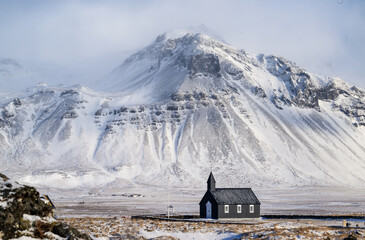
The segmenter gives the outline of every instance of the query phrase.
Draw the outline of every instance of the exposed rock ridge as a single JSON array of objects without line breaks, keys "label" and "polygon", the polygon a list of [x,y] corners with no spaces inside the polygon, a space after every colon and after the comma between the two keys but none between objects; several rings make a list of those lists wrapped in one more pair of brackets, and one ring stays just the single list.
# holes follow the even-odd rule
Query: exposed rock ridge
[{"label": "exposed rock ridge", "polygon": [[9,239],[23,237],[28,237],[46,239],[53,239],[57,238],[66,239],[92,239],[87,235],[81,233],[75,229],[53,218],[53,210],[50,205],[47,204],[41,200],[38,191],[32,187],[21,185],[11,180],[4,175],[0,173],[0,239]]}]

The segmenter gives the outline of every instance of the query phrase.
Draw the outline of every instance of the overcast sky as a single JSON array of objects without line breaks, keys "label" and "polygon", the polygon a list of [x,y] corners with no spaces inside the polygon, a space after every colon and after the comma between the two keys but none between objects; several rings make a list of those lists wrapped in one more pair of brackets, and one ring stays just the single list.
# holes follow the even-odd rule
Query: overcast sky
[{"label": "overcast sky", "polygon": [[359,0],[266,0],[221,0],[208,0],[204,1],[194,0],[175,1],[171,0],[90,1],[67,1],[37,0],[9,1],[0,1],[0,57],[13,58],[27,63],[57,66],[74,71],[107,72],[119,65],[126,54],[139,49],[150,43],[160,34],[168,30],[186,28],[203,24],[207,26],[233,46],[255,53],[276,54],[293,61],[310,72],[343,78],[347,82],[357,85],[365,89],[365,1]]}]

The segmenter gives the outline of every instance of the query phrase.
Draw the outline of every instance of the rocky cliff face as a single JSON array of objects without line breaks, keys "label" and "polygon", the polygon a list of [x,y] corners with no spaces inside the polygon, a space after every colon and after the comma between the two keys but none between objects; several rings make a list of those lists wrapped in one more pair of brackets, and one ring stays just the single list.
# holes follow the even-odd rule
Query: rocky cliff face
[{"label": "rocky cliff face", "polygon": [[[364,91],[348,85],[340,80],[314,75],[300,68],[296,64],[281,57],[271,55],[267,56],[261,54],[254,56],[242,50],[235,49],[228,45],[201,34],[189,34],[171,39],[166,34],[158,37],[154,43],[130,57],[103,83],[103,87],[113,91],[117,90],[130,91],[143,88],[149,88],[154,90],[149,92],[154,99],[164,100],[176,93],[188,91],[192,92],[197,89],[207,92],[231,89],[236,84],[250,90],[256,95],[262,97],[268,97],[277,108],[282,109],[282,105],[294,106],[304,108],[312,108],[320,111],[319,101],[334,101],[343,96],[349,99],[347,103],[358,110],[351,113],[340,107],[333,106],[352,118],[355,126],[364,125],[364,115],[361,110],[364,105]],[[138,71],[135,70],[138,65]]]},{"label": "rocky cliff face", "polygon": [[66,239],[92,239],[85,234],[82,234],[75,229],[63,223],[58,221],[53,218],[53,212],[52,208],[41,200],[39,194],[35,188],[22,185],[10,180],[4,175],[0,173],[0,239],[9,239],[22,237],[29,237],[45,239],[53,239],[57,238]]},{"label": "rocky cliff face", "polygon": [[100,84],[112,92],[97,92],[83,87],[65,88],[38,87],[26,96],[11,99],[1,104],[0,127],[0,170],[21,175],[27,170],[27,174],[20,178],[24,181],[41,184],[48,178],[60,187],[91,186],[111,182],[119,178],[130,181],[142,183],[175,184],[187,186],[199,182],[203,188],[206,176],[211,169],[228,185],[234,183],[241,185],[326,185],[349,184],[355,186],[362,185],[365,180],[364,112],[365,92],[338,79],[315,75],[278,56],[253,55],[201,34],[189,34],[172,38],[162,35],[153,43],[130,57]]}]

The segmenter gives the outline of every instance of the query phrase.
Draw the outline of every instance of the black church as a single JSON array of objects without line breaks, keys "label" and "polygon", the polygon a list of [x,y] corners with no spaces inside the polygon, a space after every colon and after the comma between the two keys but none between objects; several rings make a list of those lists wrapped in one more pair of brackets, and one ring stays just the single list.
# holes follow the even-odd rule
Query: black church
[{"label": "black church", "polygon": [[211,172],[207,182],[208,187],[207,191],[200,202],[200,218],[211,218],[215,219],[226,218],[260,218],[260,206],[261,204],[255,195],[251,188],[215,188],[215,180]]}]

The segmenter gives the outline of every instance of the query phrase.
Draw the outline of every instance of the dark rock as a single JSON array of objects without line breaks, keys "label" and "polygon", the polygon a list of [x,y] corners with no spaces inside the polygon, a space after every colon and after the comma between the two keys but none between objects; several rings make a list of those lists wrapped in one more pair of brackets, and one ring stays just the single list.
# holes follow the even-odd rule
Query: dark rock
[{"label": "dark rock", "polygon": [[11,126],[12,124],[9,120],[3,119],[0,117],[0,128],[5,128],[7,126]]},{"label": "dark rock", "polygon": [[[310,75],[303,71],[300,71],[297,75],[301,77],[305,77],[305,79],[309,79],[310,77]],[[289,68],[290,70],[288,71],[292,72],[290,66]]]},{"label": "dark rock", "polygon": [[62,117],[62,119],[73,119],[78,117],[78,114],[74,111],[69,111],[71,112],[66,112]]},{"label": "dark rock", "polygon": [[2,113],[2,115],[4,119],[8,119],[14,117],[14,114],[9,112],[8,110],[4,109]]},{"label": "dark rock", "polygon": [[271,98],[271,102],[275,105],[275,107],[281,110],[283,110],[283,109],[280,105],[281,102],[277,96],[276,95]]},{"label": "dark rock", "polygon": [[220,77],[221,76],[220,71],[220,66],[218,57],[212,54],[198,54],[200,55],[195,55],[191,57],[187,67],[191,74],[196,74],[201,73],[206,74],[212,76]]},{"label": "dark rock", "polygon": [[215,104],[215,106],[222,108],[226,107],[225,106],[222,102],[217,101]]},{"label": "dark rock", "polygon": [[195,100],[206,100],[208,96],[203,92],[195,92],[193,96],[194,96]]},{"label": "dark rock", "polygon": [[121,112],[127,112],[128,110],[128,108],[126,107],[122,107],[118,110]]},{"label": "dark rock", "polygon": [[293,105],[293,102],[289,99],[287,98],[283,95],[279,98],[280,100],[281,101],[285,104],[289,106]]},{"label": "dark rock", "polygon": [[351,234],[349,235],[348,236],[343,239],[345,240],[357,240],[357,237],[355,235]]},{"label": "dark rock", "polygon": [[3,174],[1,172],[0,174],[0,178],[4,179],[2,180],[5,181],[9,180],[9,178]]},{"label": "dark rock", "polygon": [[155,114],[156,115],[158,116],[162,114],[162,112],[160,111],[156,111]]},{"label": "dark rock", "polygon": [[[35,215],[40,217],[44,217],[52,215],[52,208],[48,205],[43,202],[39,197],[39,194],[34,187],[23,186],[19,188],[12,189],[11,184],[7,183],[3,183],[7,188],[3,188],[0,194],[2,195],[3,201],[8,200],[6,209],[0,208],[0,229],[4,234],[3,238],[6,239],[16,237],[16,232],[23,229],[20,228],[25,225],[22,220],[23,214]],[[2,179],[8,179],[6,176],[2,175]]]},{"label": "dark rock", "polygon": [[60,96],[69,95],[73,95],[78,94],[78,92],[74,90],[70,89],[71,90],[66,90],[61,93]]},{"label": "dark rock", "polygon": [[207,107],[209,106],[209,103],[204,101],[201,102],[202,106]]},{"label": "dark rock", "polygon": [[210,99],[217,100],[218,100],[218,96],[214,94],[213,93],[210,97],[212,98]]},{"label": "dark rock", "polygon": [[101,116],[102,112],[102,109],[98,109],[95,113],[95,116]]},{"label": "dark rock", "polygon": [[184,108],[189,110],[194,109],[195,109],[195,108],[194,104],[193,104],[189,102],[187,102],[184,106]]},{"label": "dark rock", "polygon": [[185,100],[184,99],[183,95],[182,95],[178,93],[175,93],[171,95],[171,100],[177,102]]},{"label": "dark rock", "polygon": [[172,112],[171,114],[171,118],[180,118],[180,114],[177,112]]},{"label": "dark rock", "polygon": [[191,93],[188,92],[184,94],[184,100],[188,101],[192,101],[193,99],[193,97]]},{"label": "dark rock", "polygon": [[340,93],[340,92],[335,86],[333,83],[330,83],[325,86],[317,90],[317,96],[319,100],[333,100],[337,99]]},{"label": "dark rock", "polygon": [[[285,83],[286,88],[290,95],[290,102],[294,105],[299,107],[318,108],[319,106],[317,92],[318,89],[314,86],[312,82],[311,77],[308,73],[303,70],[298,68],[295,64],[282,58],[275,56],[269,56],[265,58],[269,63],[267,68],[269,72],[276,76],[277,78]],[[322,96],[325,97],[325,93],[323,91]],[[280,101],[280,99],[275,99],[275,101]]]},{"label": "dark rock", "polygon": [[263,98],[267,97],[267,96],[264,90],[260,87],[256,87],[258,86],[254,87],[251,89],[252,93],[253,93],[258,96]]},{"label": "dark rock", "polygon": [[354,92],[354,93],[360,97],[365,97],[365,92],[361,90],[355,86],[351,87],[350,90]]},{"label": "dark rock", "polygon": [[54,215],[52,207],[41,200],[38,192],[35,188],[18,184],[13,182],[9,182],[9,178],[0,173],[0,196],[2,201],[7,203],[5,207],[0,207],[0,232],[3,234],[2,239],[9,239],[21,237],[21,232],[25,231],[29,233],[33,233],[32,237],[43,238],[45,237],[44,233],[51,231],[56,234],[59,232],[60,226],[64,229],[62,237],[71,237],[68,239],[90,239],[90,237],[84,234],[79,233],[76,229],[69,227],[67,228],[65,224],[57,221],[50,222],[41,220],[35,220],[31,226],[31,222],[24,220],[22,215],[26,214],[42,218]]},{"label": "dark rock", "polygon": [[166,110],[171,111],[176,111],[180,108],[178,106],[174,105],[168,105],[166,109]]},{"label": "dark rock", "polygon": [[[228,62],[225,62],[222,67],[221,71],[222,71],[230,75],[230,77],[234,80],[238,80],[243,78],[244,76],[243,71],[239,68],[233,64]],[[251,71],[251,69],[248,69],[246,65],[245,69],[246,67],[247,69],[245,70]],[[237,59],[235,59],[238,61],[241,61]]]},{"label": "dark rock", "polygon": [[34,236],[39,238],[44,239],[45,237],[45,233],[51,231],[53,227],[53,225],[47,222],[39,221],[35,221],[33,225],[34,229],[35,229],[34,234]]},{"label": "dark rock", "polygon": [[52,228],[51,232],[62,237],[66,238],[70,240],[77,239],[91,239],[89,236],[83,233],[81,233],[77,230],[75,228],[71,227],[66,224],[61,222]]},{"label": "dark rock", "polygon": [[13,101],[14,105],[17,106],[21,106],[22,104],[22,103],[19,98],[15,98]]}]

